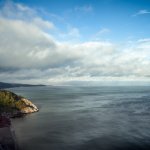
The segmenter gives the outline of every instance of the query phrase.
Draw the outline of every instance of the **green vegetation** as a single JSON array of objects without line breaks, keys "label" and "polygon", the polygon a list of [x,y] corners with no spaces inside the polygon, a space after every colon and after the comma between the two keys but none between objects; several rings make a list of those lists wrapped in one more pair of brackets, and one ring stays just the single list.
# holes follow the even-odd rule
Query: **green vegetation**
[{"label": "green vegetation", "polygon": [[25,98],[21,96],[19,96],[9,91],[4,90],[0,90],[0,115],[1,113],[5,114],[3,113],[7,113],[12,117],[19,117],[23,115],[24,114],[36,112],[38,111],[38,109],[32,102]]},{"label": "green vegetation", "polygon": [[20,96],[18,96],[15,94],[9,91],[1,90],[0,91],[0,107],[7,107],[19,110],[21,110],[21,109],[26,107],[25,103],[20,99],[24,98]]}]

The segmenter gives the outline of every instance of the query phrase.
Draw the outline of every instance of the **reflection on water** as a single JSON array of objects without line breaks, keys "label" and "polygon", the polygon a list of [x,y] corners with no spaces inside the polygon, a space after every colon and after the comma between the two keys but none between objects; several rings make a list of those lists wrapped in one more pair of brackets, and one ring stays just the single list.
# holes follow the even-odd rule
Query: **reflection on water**
[{"label": "reflection on water", "polygon": [[84,150],[150,150],[150,87],[74,87],[70,86],[66,87],[60,86],[62,87],[32,87],[16,88],[10,89],[13,91],[32,100],[41,110],[37,113],[31,114],[23,118],[13,120],[13,125],[15,129],[19,145],[21,150]]}]

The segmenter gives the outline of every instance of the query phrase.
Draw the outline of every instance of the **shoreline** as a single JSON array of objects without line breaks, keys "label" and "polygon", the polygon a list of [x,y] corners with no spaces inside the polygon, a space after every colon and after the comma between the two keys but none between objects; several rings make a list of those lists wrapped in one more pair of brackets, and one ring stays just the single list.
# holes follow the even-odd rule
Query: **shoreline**
[{"label": "shoreline", "polygon": [[0,150],[18,150],[17,142],[16,141],[15,133],[12,127],[10,118],[6,117],[8,116],[2,115],[0,117]]}]

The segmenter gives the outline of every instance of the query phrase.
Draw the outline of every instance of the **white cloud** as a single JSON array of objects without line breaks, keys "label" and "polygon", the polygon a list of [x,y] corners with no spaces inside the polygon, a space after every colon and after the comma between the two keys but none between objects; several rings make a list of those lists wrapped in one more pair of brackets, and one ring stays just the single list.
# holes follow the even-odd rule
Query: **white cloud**
[{"label": "white cloud", "polygon": [[72,28],[69,32],[68,34],[69,36],[80,37],[80,34],[79,29],[76,28]]},{"label": "white cloud", "polygon": [[[150,52],[150,39],[140,39],[136,41],[124,48],[120,48],[118,45],[111,42],[97,41],[79,42],[81,43],[61,42],[56,40],[54,36],[50,34],[47,30],[54,30],[55,26],[52,22],[45,20],[41,18],[37,15],[36,11],[31,9],[26,6],[15,4],[13,2],[13,8],[15,5],[15,10],[11,8],[12,13],[5,12],[11,5],[7,5],[7,9],[1,9],[0,12],[0,81],[10,81],[34,83],[57,83],[67,81],[88,81],[125,80],[149,80],[150,72],[149,68],[150,64],[150,58],[149,60]],[[81,32],[76,28],[70,28],[70,30],[64,35],[69,38],[72,37],[79,37]],[[109,32],[109,30],[105,28],[98,32],[103,33]],[[28,20],[26,15],[28,11],[32,14]]]},{"label": "white cloud", "polygon": [[141,10],[140,10],[132,16],[136,16],[141,15],[150,14],[150,11],[146,10],[147,9],[143,9]]},{"label": "white cloud", "polygon": [[40,27],[41,28],[42,28],[45,29],[43,28],[47,29],[51,29],[55,28],[53,23],[48,21],[46,21],[38,17],[37,17],[33,19],[33,23]]},{"label": "white cloud", "polygon": [[64,41],[65,40],[71,41],[72,40],[79,39],[81,36],[79,29],[74,27],[69,27],[67,32],[59,32],[58,35],[60,38],[61,39]]},{"label": "white cloud", "polygon": [[26,6],[22,4],[14,3],[14,2],[10,0],[11,1],[6,1],[3,6],[2,8],[1,6],[0,15],[1,16],[7,18],[11,18],[16,19],[14,18],[25,20],[31,19],[33,17],[37,15],[37,14],[36,10],[33,9]]},{"label": "white cloud", "polygon": [[107,35],[112,31],[110,29],[106,28],[101,28],[99,31],[92,36],[92,39],[96,40],[100,40],[101,38],[105,38],[103,37]]},{"label": "white cloud", "polygon": [[98,35],[109,33],[110,33],[110,29],[106,28],[102,28],[101,30],[97,32],[97,36]]},{"label": "white cloud", "polygon": [[78,12],[81,12],[88,13],[93,11],[93,7],[90,5],[85,5],[83,6],[76,6],[74,10]]}]

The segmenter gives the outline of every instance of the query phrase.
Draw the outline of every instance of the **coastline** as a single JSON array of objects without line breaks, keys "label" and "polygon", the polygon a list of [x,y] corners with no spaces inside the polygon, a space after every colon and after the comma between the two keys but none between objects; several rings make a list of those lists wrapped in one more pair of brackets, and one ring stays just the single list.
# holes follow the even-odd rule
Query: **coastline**
[{"label": "coastline", "polygon": [[18,148],[16,140],[15,133],[11,124],[11,122],[10,118],[4,115],[1,115],[0,118],[0,150],[18,150]]},{"label": "coastline", "polygon": [[2,90],[0,90],[0,150],[18,150],[18,146],[15,135],[15,132],[12,126],[11,122],[11,118],[22,117],[27,114],[39,111],[39,109],[29,100],[10,91]]}]

